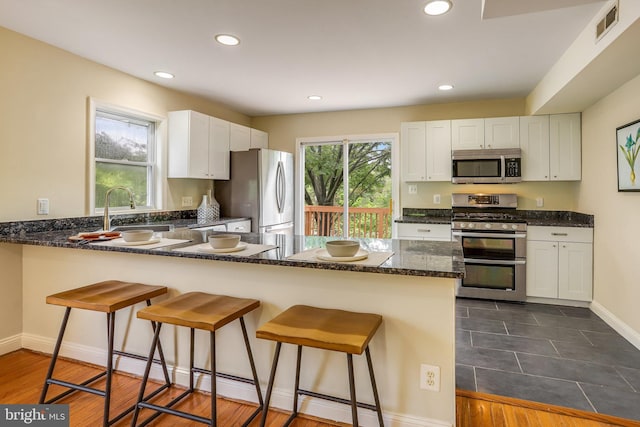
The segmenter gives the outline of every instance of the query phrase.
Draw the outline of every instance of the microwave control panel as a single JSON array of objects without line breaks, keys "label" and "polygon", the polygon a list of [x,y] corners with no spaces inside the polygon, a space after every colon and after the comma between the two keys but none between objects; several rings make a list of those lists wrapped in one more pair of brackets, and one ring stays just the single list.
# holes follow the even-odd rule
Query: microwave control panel
[{"label": "microwave control panel", "polygon": [[521,158],[505,158],[505,177],[521,177]]}]

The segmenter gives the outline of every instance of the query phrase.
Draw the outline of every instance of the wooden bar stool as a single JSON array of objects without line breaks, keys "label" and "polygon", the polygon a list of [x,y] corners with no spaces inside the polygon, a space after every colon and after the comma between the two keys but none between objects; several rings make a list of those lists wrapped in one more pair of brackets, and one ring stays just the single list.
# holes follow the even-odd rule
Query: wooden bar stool
[{"label": "wooden bar stool", "polygon": [[[298,345],[293,411],[283,426],[288,426],[298,414],[298,395],[305,395],[350,405],[352,410],[352,426],[358,426],[357,406],[377,412],[379,426],[383,427],[383,419],[368,344],[382,321],[382,316],[376,314],[358,313],[340,310],[319,308],[301,305],[291,307],[260,327],[256,332],[256,337],[277,342],[265,400],[265,407],[260,426],[264,427],[282,343]],[[347,357],[350,394],[350,400],[305,390],[299,388],[302,348],[304,346],[346,353]],[[375,405],[358,402],[356,398],[353,364],[353,354],[360,354],[365,351],[374,398]]]},{"label": "wooden bar stool", "polygon": [[[111,280],[101,282],[51,295],[46,298],[47,303],[67,307],[64,316],[40,398],[39,403],[52,403],[76,391],[82,391],[104,397],[104,403],[103,426],[106,427],[118,421],[135,409],[135,404],[113,418],[109,419],[113,365],[113,356],[117,355],[146,361],[146,357],[114,349],[115,316],[117,311],[143,301],[149,306],[151,298],[167,293],[167,287]],[[107,365],[105,371],[79,384],[72,383],[53,378],[53,374],[70,313],[72,308],[103,312],[107,314]],[[163,354],[162,347],[158,344],[159,360],[150,360],[162,365],[165,378],[165,384],[153,393],[154,395],[171,384]],[[46,401],[47,390],[51,384],[62,386],[70,389]],[[89,386],[94,382],[106,375],[106,383],[104,391]],[[157,325],[151,324],[155,331]],[[149,356],[153,359],[153,353]]]},{"label": "wooden bar stool", "polygon": [[[259,406],[242,426],[247,426],[263,408],[263,400],[243,316],[260,306],[260,302],[256,300],[209,294],[200,292],[190,292],[142,309],[137,312],[137,317],[157,323],[150,353],[152,355],[159,338],[160,329],[163,323],[171,324],[190,328],[190,373],[189,388],[164,406],[149,403],[147,398],[143,397],[151,365],[147,363],[136,407],[131,425],[136,426],[139,410],[145,408],[158,411],[142,422],[139,426],[144,426],[163,413],[169,414],[216,427],[217,412],[216,397],[216,377],[221,377],[254,385],[258,396]],[[253,379],[248,379],[222,373],[216,372],[216,358],[215,331],[239,318]],[[211,418],[206,418],[170,408],[195,390],[194,385],[194,372],[211,375]],[[211,369],[207,370],[194,367],[194,343],[195,329],[210,331],[210,343]]]}]

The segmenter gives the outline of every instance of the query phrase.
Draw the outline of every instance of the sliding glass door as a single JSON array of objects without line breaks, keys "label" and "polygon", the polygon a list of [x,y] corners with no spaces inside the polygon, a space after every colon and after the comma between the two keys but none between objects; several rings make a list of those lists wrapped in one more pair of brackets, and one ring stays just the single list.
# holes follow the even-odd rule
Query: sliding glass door
[{"label": "sliding glass door", "polygon": [[303,189],[304,204],[302,217],[304,234],[321,236],[391,238],[392,202],[392,138],[386,137],[374,138],[356,138],[337,141],[303,141],[300,146],[301,176],[298,183]]}]

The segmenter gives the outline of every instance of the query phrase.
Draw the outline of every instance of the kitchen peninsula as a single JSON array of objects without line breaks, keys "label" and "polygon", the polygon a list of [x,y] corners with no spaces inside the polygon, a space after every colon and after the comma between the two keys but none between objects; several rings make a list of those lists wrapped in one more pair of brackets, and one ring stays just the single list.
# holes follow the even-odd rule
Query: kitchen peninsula
[{"label": "kitchen peninsula", "polygon": [[[464,275],[460,246],[454,242],[439,242],[363,239],[360,245],[371,252],[394,252],[380,266],[291,260],[289,256],[324,246],[325,238],[266,234],[242,234],[242,242],[276,246],[272,249],[249,257],[182,251],[186,247],[206,242],[207,232],[179,228],[162,234],[163,238],[189,241],[175,245],[156,248],[101,246],[92,243],[80,244],[67,241],[67,237],[80,230],[65,229],[31,232],[19,231],[17,226],[10,232],[0,223],[0,250],[7,250],[20,260],[19,265],[3,267],[21,270],[22,302],[22,320],[21,347],[51,353],[63,310],[45,303],[45,297],[52,293],[107,279],[116,279],[169,286],[171,297],[191,290],[260,299],[261,307],[246,318],[259,376],[265,387],[274,348],[272,343],[254,339],[256,328],[293,304],[302,304],[381,314],[385,320],[370,345],[383,411],[387,424],[399,426],[449,426],[455,423],[455,281]],[[301,383],[320,392],[347,396],[346,364],[342,355],[305,349],[304,357],[310,367],[301,374]],[[96,327],[84,329],[83,324],[100,324],[106,321],[96,313],[79,311],[67,330],[62,355],[104,365],[105,344],[103,334],[96,333]],[[144,355],[152,338],[150,325],[135,318],[136,306],[119,317],[116,327],[116,343],[129,351]],[[188,332],[167,328],[161,336],[167,357],[178,383],[186,384],[188,360]],[[248,377],[245,359],[236,356],[244,346],[238,332],[221,330],[218,336],[220,346],[228,350],[217,354],[219,371]],[[284,347],[271,405],[290,410],[296,349]],[[349,407],[311,399],[302,404],[301,411],[324,418],[349,421]],[[422,390],[419,381],[421,363],[438,366],[441,374],[438,392]],[[219,379],[219,395],[250,401],[254,398],[250,386]],[[372,401],[365,360],[354,358],[359,401]],[[196,337],[196,365],[208,364],[208,347],[200,344]],[[143,366],[135,362],[127,364],[122,360],[118,369],[140,374]],[[375,414],[362,410],[361,425],[377,425]],[[207,377],[200,382],[207,390]]]}]

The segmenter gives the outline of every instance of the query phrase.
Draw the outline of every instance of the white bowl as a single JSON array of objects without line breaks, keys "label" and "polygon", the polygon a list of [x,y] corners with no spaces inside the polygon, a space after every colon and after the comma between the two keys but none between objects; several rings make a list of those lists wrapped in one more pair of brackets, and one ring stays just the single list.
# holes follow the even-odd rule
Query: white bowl
[{"label": "white bowl", "polygon": [[150,240],[153,236],[154,232],[153,230],[128,230],[123,232],[122,230],[121,235],[125,242],[137,242],[146,241]]},{"label": "white bowl", "polygon": [[224,249],[233,248],[237,246],[240,240],[240,235],[224,234],[219,234],[217,235],[213,235],[209,236],[209,243],[213,249]]},{"label": "white bowl", "polygon": [[355,241],[349,240],[335,240],[326,242],[326,249],[329,254],[334,257],[351,257],[355,255],[358,251],[360,247],[360,243]]}]

